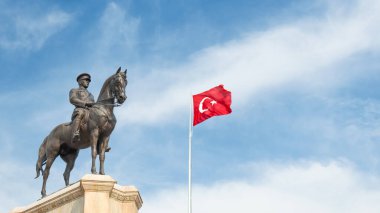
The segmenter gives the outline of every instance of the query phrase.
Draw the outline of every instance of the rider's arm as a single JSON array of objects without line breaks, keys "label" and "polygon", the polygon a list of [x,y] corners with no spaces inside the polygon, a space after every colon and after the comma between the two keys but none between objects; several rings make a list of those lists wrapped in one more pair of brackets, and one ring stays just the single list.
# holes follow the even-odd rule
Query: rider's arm
[{"label": "rider's arm", "polygon": [[72,89],[71,91],[70,89],[69,99],[71,104],[75,105],[76,107],[80,107],[84,108],[86,103],[86,102],[79,99],[78,90],[74,89]]}]

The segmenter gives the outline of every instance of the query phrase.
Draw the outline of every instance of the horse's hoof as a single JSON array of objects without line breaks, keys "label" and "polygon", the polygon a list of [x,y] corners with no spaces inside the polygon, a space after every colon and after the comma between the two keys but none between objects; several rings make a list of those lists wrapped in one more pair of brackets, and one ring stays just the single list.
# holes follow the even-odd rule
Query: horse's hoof
[{"label": "horse's hoof", "polygon": [[98,173],[101,175],[105,175],[105,173],[103,172]]}]

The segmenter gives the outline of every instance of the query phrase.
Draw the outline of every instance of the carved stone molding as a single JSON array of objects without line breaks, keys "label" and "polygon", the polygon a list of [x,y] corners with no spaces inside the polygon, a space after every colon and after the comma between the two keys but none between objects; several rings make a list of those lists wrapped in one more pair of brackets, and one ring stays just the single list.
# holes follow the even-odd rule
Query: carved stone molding
[{"label": "carved stone molding", "polygon": [[33,204],[33,205],[22,208],[17,208],[12,211],[13,212],[36,213],[44,213],[60,207],[70,202],[83,196],[84,192],[79,186],[79,182],[77,182],[63,189],[45,197],[39,200]]},{"label": "carved stone molding", "polygon": [[121,186],[117,184],[116,183],[111,193],[110,197],[121,202],[134,202],[138,209],[140,209],[143,203],[142,199],[139,192],[136,187],[132,186]]}]

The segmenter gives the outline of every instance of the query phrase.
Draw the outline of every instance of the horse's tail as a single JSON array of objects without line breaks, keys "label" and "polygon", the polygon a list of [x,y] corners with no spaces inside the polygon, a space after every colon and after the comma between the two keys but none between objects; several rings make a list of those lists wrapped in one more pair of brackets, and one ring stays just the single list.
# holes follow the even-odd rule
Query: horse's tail
[{"label": "horse's tail", "polygon": [[43,164],[45,163],[47,159],[46,154],[46,147],[47,137],[46,137],[41,145],[39,149],[38,158],[36,165],[36,175],[35,179],[39,177],[40,176],[40,172],[44,172],[42,168]]}]

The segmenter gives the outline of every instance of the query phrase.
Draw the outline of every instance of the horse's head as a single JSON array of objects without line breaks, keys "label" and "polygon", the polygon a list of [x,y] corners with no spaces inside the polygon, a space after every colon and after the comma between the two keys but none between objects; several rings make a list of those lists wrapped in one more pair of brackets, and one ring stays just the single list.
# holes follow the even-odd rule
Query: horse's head
[{"label": "horse's head", "polygon": [[119,67],[119,68],[116,73],[117,74],[114,74],[112,79],[111,82],[111,90],[117,100],[118,103],[121,104],[125,101],[127,97],[125,94],[125,89],[128,82],[127,81],[127,69],[123,72],[121,71],[121,67]]}]

